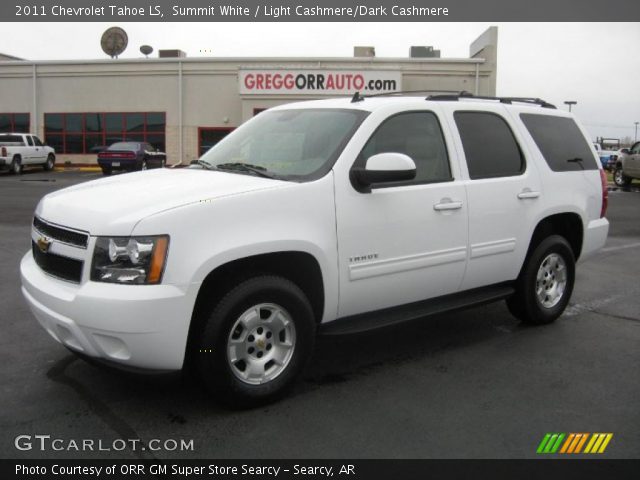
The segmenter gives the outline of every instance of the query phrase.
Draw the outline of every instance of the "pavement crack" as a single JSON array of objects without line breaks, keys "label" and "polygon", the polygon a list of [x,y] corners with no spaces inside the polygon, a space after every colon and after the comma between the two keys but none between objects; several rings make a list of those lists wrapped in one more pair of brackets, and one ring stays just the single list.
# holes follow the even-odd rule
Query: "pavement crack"
[{"label": "pavement crack", "polygon": [[613,314],[604,312],[599,310],[594,309],[590,311],[592,312],[601,315],[605,316],[622,320],[636,322],[640,322],[640,319],[626,316]]},{"label": "pavement crack", "polygon": [[[79,381],[67,375],[66,370],[71,364],[77,360],[77,357],[70,355],[58,361],[48,370],[46,374],[49,379],[53,381],[67,386],[73,389],[86,404],[92,412],[96,415],[123,439],[141,439],[135,429],[119,416],[105,403],[101,400]],[[133,455],[141,459],[151,459],[156,460],[155,456],[149,452],[148,447],[144,442],[140,441],[143,450],[135,449],[130,449]]]}]

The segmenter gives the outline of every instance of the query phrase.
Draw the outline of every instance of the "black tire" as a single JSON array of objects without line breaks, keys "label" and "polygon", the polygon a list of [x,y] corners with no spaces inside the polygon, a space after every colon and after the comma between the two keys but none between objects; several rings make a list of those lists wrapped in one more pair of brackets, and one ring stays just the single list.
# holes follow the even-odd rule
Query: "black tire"
[{"label": "black tire", "polygon": [[632,178],[627,176],[623,173],[622,167],[616,167],[613,172],[613,179],[616,186],[623,187],[627,187],[632,183]]},{"label": "black tire", "polygon": [[[524,323],[538,325],[551,323],[561,315],[566,307],[571,296],[575,280],[575,259],[571,247],[563,236],[551,235],[540,242],[527,257],[525,264],[516,282],[516,293],[511,297],[507,299],[507,305],[511,313]],[[554,285],[562,282],[556,282],[556,275],[561,275],[560,271],[552,268],[553,272],[548,275],[544,274],[539,284],[537,277],[546,259],[548,268],[555,258],[553,254],[559,256],[564,263],[564,270],[566,277],[566,283],[562,292],[558,297],[555,304],[551,304],[554,300],[548,295],[544,300],[550,304],[546,307],[537,295],[537,287],[543,287],[542,292],[554,292]],[[550,285],[550,290],[546,289],[545,285]]]},{"label": "black tire", "polygon": [[[199,375],[206,388],[219,400],[233,408],[249,408],[269,403],[281,397],[300,375],[311,356],[315,340],[315,332],[316,326],[312,308],[307,298],[300,288],[292,282],[284,278],[276,276],[258,276],[246,280],[231,289],[213,309],[204,323],[196,341],[191,342],[195,351],[192,352]],[[239,378],[239,364],[245,360],[234,363],[228,358],[228,342],[239,332],[237,324],[240,318],[257,306],[269,304],[282,308],[288,315],[294,327],[294,337],[292,352],[282,368],[273,362],[270,368],[280,372],[275,377],[258,384],[251,384]],[[256,328],[242,332],[245,339],[237,350],[248,359],[251,349],[246,344],[254,332],[262,333],[258,327],[263,325],[269,325],[262,317],[261,309]],[[269,352],[264,351],[265,372],[271,371],[265,367],[269,364]],[[274,333],[271,339],[282,338],[279,333]],[[271,355],[276,355],[277,346],[272,349]],[[269,345],[263,343],[262,348],[270,349]],[[261,360],[251,360],[257,363]]]},{"label": "black tire", "polygon": [[102,174],[105,176],[110,176],[112,173],[112,169],[111,167],[103,166],[102,168],[101,166]]},{"label": "black tire", "polygon": [[46,161],[43,166],[44,171],[52,171],[55,165],[55,158],[53,154],[49,154]]},{"label": "black tire", "polygon": [[144,159],[141,164],[141,171],[147,170],[148,168],[148,164],[146,159]]},{"label": "black tire", "polygon": [[19,175],[21,174],[23,170],[23,166],[22,166],[20,157],[16,155],[16,156],[13,157],[10,167],[10,171],[15,175]]}]

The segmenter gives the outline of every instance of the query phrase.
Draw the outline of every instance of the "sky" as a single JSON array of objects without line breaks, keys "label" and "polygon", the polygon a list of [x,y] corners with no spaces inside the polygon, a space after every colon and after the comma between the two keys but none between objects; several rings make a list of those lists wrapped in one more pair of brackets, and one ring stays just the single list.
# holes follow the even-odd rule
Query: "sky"
[{"label": "sky", "polygon": [[[377,57],[407,57],[410,45],[431,45],[440,50],[443,58],[468,58],[470,44],[491,25],[498,25],[497,95],[540,97],[565,109],[564,100],[578,101],[572,110],[593,137],[634,138],[636,134],[634,122],[640,121],[640,63],[637,59],[640,46],[640,23],[346,23],[120,23],[129,36],[129,46],[120,58],[136,58],[144,56],[138,51],[141,45],[150,44],[155,50],[177,48],[187,52],[189,57],[216,56],[262,57],[271,56],[351,57],[354,45],[375,46]],[[0,23],[0,52],[31,60],[82,59],[107,58],[100,48],[100,35],[113,23]]]}]

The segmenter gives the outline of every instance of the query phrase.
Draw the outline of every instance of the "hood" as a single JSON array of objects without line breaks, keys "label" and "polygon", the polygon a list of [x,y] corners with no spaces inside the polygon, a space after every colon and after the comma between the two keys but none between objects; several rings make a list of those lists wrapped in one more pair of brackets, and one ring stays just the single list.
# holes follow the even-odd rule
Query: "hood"
[{"label": "hood", "polygon": [[35,213],[45,221],[81,230],[87,231],[92,235],[129,235],[136,224],[145,217],[170,209],[223,197],[285,186],[287,182],[248,175],[187,168],[183,169],[157,169],[119,175],[83,183],[48,194],[40,202]]}]

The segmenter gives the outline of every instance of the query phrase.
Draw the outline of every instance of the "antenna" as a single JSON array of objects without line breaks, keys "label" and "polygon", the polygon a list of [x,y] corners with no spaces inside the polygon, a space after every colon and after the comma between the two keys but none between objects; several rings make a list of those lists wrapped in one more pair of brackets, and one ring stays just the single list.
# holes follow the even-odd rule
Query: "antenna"
[{"label": "antenna", "polygon": [[103,51],[112,58],[116,58],[126,49],[128,42],[128,37],[125,31],[119,27],[111,27],[103,33],[100,44]]},{"label": "antenna", "polygon": [[148,45],[142,45],[140,48],[140,52],[146,56],[148,59],[148,57],[153,51],[153,47],[152,47]]}]

